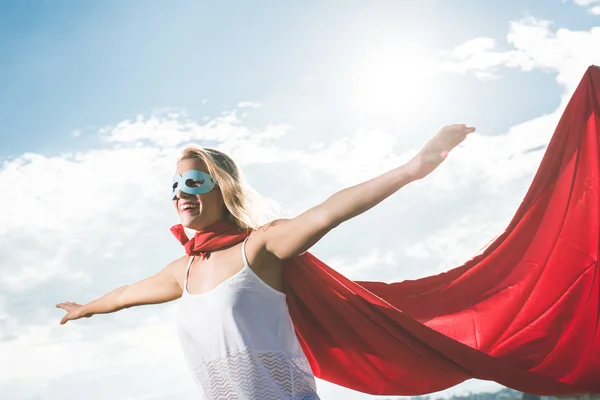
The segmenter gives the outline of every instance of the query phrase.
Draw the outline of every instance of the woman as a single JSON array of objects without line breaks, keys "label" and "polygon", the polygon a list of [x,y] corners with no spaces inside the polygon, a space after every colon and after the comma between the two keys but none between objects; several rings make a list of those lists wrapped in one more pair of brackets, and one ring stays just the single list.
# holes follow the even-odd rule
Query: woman
[{"label": "woman", "polygon": [[[186,246],[188,254],[172,262],[156,275],[131,285],[119,288],[96,300],[84,305],[69,302],[55,305],[67,311],[60,323],[140,305],[162,303],[181,298],[178,328],[182,348],[189,366],[201,391],[210,399],[318,399],[313,374],[299,344],[288,312],[282,278],[282,260],[295,257],[306,251],[332,229],[347,220],[371,208],[410,182],[425,177],[441,164],[451,150],[476,129],[463,125],[451,125],[443,128],[407,163],[371,180],[343,190],[293,219],[279,219],[259,228],[255,225],[240,172],[232,159],[217,150],[188,147],[178,162],[173,187],[172,200],[182,224],[173,230]],[[181,226],[198,231],[194,240],[204,246],[196,253],[190,252],[190,246],[182,231]]]}]

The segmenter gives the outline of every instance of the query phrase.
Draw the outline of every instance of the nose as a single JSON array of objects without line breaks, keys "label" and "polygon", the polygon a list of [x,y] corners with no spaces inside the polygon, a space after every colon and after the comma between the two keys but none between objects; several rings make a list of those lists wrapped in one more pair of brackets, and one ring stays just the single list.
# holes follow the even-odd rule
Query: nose
[{"label": "nose", "polygon": [[181,190],[177,190],[174,195],[173,200],[189,199],[193,196],[189,194],[184,192]]}]

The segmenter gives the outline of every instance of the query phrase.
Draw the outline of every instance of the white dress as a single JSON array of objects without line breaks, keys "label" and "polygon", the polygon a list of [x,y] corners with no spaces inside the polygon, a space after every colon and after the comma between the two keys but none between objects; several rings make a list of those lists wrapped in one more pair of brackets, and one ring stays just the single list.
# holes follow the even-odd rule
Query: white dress
[{"label": "white dress", "polygon": [[284,294],[272,288],[254,273],[247,261],[244,240],[242,248],[243,269],[210,291],[199,295],[190,294],[187,290],[187,280],[193,257],[191,257],[185,273],[184,288],[177,319],[178,333],[185,358],[197,384],[206,399],[231,400],[310,400],[319,399],[316,391],[314,375],[298,341],[292,323]]}]

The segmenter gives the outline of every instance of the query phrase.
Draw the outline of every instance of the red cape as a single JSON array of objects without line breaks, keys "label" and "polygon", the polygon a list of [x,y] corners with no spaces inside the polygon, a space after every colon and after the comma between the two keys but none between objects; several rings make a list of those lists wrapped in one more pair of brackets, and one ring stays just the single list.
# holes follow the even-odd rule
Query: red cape
[{"label": "red cape", "polygon": [[600,131],[600,70],[590,66],[572,97],[559,123],[528,193],[507,229],[480,255],[457,268],[442,274],[417,280],[389,284],[377,282],[353,282],[333,270],[309,253],[287,261],[284,273],[288,306],[301,344],[317,377],[361,392],[390,395],[418,395],[445,389],[470,378],[492,380],[517,390],[540,395],[554,395],[585,392],[600,393],[600,318],[599,309],[600,271],[598,266],[600,217],[599,213]]}]

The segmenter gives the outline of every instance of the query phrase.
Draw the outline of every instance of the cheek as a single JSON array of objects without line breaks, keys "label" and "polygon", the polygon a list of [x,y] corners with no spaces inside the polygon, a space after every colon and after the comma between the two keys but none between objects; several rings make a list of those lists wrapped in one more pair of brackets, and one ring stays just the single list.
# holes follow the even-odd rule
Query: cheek
[{"label": "cheek", "polygon": [[215,198],[215,203],[219,205],[222,204],[223,204],[224,207],[224,202],[222,193],[218,187],[217,187],[213,194]]},{"label": "cheek", "polygon": [[215,191],[211,191],[208,196],[204,199],[205,203],[205,206],[208,206],[214,209],[216,209],[220,207],[221,201],[221,197],[219,192]]}]

